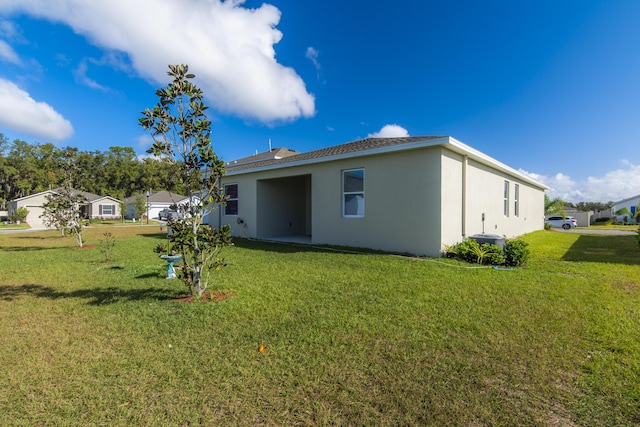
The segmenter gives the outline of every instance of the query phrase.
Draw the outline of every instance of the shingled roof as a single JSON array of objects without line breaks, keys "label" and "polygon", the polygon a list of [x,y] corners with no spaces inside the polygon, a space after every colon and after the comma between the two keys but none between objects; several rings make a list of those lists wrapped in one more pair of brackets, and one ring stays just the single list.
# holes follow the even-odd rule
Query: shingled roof
[{"label": "shingled roof", "polygon": [[309,161],[335,157],[352,153],[361,152],[383,148],[397,146],[414,142],[438,139],[444,137],[440,136],[427,136],[425,137],[409,137],[387,138],[370,138],[325,148],[309,152],[292,155],[278,159],[270,159],[254,161],[249,163],[239,161],[227,163],[226,168],[227,174],[232,174],[237,172],[276,166],[305,161]]},{"label": "shingled roof", "polygon": [[279,159],[295,155],[300,154],[299,152],[285,148],[274,148],[269,151],[261,153],[257,153],[254,155],[235,160],[226,164],[229,166],[234,166],[243,164],[252,163],[268,160]]},{"label": "shingled roof", "polygon": [[523,172],[516,170],[481,152],[449,136],[417,136],[413,137],[381,138],[370,138],[294,155],[278,159],[274,158],[246,163],[229,162],[225,167],[227,175],[231,175],[256,172],[264,170],[276,169],[323,162],[351,157],[373,155],[391,152],[440,146],[491,167],[515,176],[540,188],[547,189],[548,187]]}]

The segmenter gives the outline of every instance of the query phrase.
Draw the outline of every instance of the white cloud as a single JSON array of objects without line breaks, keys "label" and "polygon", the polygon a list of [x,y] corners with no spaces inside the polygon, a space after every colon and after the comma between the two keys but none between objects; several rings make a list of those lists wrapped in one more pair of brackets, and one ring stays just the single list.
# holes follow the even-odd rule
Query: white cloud
[{"label": "white cloud", "polygon": [[316,49],[312,47],[308,47],[305,55],[307,59],[311,60],[311,61],[316,69],[319,70],[321,69],[321,66],[318,60],[319,54],[319,53]]},{"label": "white cloud", "polygon": [[13,83],[4,79],[0,79],[0,125],[5,126],[14,130],[47,139],[62,140],[70,137],[73,133],[73,128],[71,123],[49,105],[45,103],[35,101],[28,93],[21,89]]},{"label": "white cloud", "polygon": [[591,176],[581,181],[575,181],[566,175],[559,173],[551,177],[523,171],[550,188],[546,193],[551,198],[559,197],[564,200],[571,203],[584,202],[600,202],[617,201],[640,194],[640,165],[634,165],[626,160],[620,161],[624,167],[607,173],[600,177]]},{"label": "white cloud", "polygon": [[11,46],[2,40],[0,40],[0,60],[3,60],[7,62],[19,65],[21,62],[18,56]]},{"label": "white cloud", "polygon": [[78,66],[74,71],[74,75],[76,82],[91,88],[105,92],[109,92],[109,88],[102,85],[92,79],[87,75],[88,67],[88,63],[89,59],[85,58],[80,62]]},{"label": "white cloud", "polygon": [[[131,73],[131,69],[126,60],[120,53],[120,55],[115,52],[107,52],[99,59],[87,57],[82,59],[77,67],[74,71],[74,75],[76,82],[97,90],[105,92],[113,92],[114,90],[97,82],[88,75],[90,65],[101,67],[105,66],[117,70]],[[59,55],[58,58],[62,58]]]},{"label": "white cloud", "polygon": [[15,24],[10,21],[0,20],[0,37],[6,38],[12,40],[24,41],[20,33],[16,28]]},{"label": "white cloud", "polygon": [[[18,65],[20,65],[21,61],[19,57],[12,47],[4,40],[0,40],[0,60]],[[0,20],[0,37],[4,38],[8,40],[15,40],[22,41],[22,39],[14,24],[9,21]]]},{"label": "white cloud", "polygon": [[137,74],[163,85],[169,82],[166,73],[168,63],[186,63],[197,77],[196,84],[202,88],[210,104],[219,110],[266,123],[291,120],[315,115],[315,99],[306,89],[304,82],[293,69],[276,62],[274,46],[283,36],[276,28],[282,14],[275,6],[264,4],[254,10],[242,7],[244,0],[191,0],[186,7],[185,1],[165,0],[121,0],[99,1],[73,0],[3,0],[0,4],[0,13],[24,12],[33,16],[64,23],[96,45],[108,50],[127,53]]},{"label": "white cloud", "polygon": [[408,131],[404,128],[396,124],[387,124],[381,128],[378,132],[372,133],[368,135],[368,138],[382,138],[403,137],[408,137],[409,135]]},{"label": "white cloud", "polygon": [[152,137],[148,134],[141,134],[137,139],[137,146],[142,149],[148,149],[153,143],[154,142]]}]

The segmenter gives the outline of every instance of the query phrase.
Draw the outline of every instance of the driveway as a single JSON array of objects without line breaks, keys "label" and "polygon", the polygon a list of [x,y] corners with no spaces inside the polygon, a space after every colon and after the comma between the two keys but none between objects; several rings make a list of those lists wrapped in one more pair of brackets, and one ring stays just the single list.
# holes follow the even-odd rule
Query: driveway
[{"label": "driveway", "polygon": [[0,228],[0,234],[24,233],[30,232],[43,231],[49,230],[50,229],[44,228],[39,228],[19,229],[4,229]]},{"label": "driveway", "polygon": [[579,227],[567,230],[554,228],[553,231],[567,233],[589,234],[594,235],[636,235],[637,231],[626,230],[622,229],[592,229]]}]

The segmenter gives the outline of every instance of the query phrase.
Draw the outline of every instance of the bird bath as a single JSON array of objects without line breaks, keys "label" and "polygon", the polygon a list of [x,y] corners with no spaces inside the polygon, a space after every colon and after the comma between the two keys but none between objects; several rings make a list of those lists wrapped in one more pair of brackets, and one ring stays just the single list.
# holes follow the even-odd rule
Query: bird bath
[{"label": "bird bath", "polygon": [[177,254],[179,255],[161,255],[160,258],[168,262],[167,272],[167,276],[166,279],[175,279],[176,277],[175,269],[173,265],[174,263],[179,261],[182,259],[182,255]]}]

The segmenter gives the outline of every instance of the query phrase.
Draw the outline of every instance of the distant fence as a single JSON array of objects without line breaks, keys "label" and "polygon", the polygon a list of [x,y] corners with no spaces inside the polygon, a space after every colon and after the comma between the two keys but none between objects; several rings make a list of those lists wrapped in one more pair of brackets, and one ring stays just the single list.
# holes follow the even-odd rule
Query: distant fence
[{"label": "distant fence", "polygon": [[607,210],[601,211],[594,213],[591,219],[591,223],[595,222],[598,219],[610,219],[614,216],[611,210]]},{"label": "distant fence", "polygon": [[589,211],[588,212],[571,210],[566,211],[567,216],[571,216],[575,218],[577,222],[577,226],[583,227],[587,227],[594,223],[599,219],[608,219],[612,218],[612,214],[611,210],[606,210],[597,212]]}]

